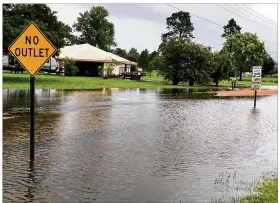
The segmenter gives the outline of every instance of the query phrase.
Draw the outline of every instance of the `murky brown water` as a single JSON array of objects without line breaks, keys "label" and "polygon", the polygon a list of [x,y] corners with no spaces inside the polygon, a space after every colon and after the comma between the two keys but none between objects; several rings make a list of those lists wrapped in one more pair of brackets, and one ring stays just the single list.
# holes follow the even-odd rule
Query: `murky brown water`
[{"label": "murky brown water", "polygon": [[[263,173],[275,170],[277,163],[277,96],[273,96],[258,98],[257,109],[253,110],[253,98],[212,98],[211,94],[201,94],[183,93],[179,90],[124,90],[112,89],[95,91],[70,91],[36,90],[36,158],[34,167],[29,165],[29,115],[24,115],[3,121],[3,192],[4,202],[94,202],[172,202],[178,201],[209,202],[213,199],[228,198],[245,193],[234,188],[242,181],[253,181],[261,177]],[[27,111],[29,106],[28,90],[3,90],[3,104],[4,112],[13,113]]]}]

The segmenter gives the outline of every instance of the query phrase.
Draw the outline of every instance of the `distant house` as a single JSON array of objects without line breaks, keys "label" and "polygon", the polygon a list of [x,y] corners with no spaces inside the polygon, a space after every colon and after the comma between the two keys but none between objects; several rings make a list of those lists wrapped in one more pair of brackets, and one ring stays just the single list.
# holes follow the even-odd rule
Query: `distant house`
[{"label": "distant house", "polygon": [[[99,72],[98,68],[101,66],[105,69],[113,63],[114,71],[113,69],[113,74],[118,76],[124,72],[131,72],[131,66],[135,66],[138,64],[121,57],[109,52],[104,51],[98,48],[88,44],[81,44],[79,45],[66,46],[60,49],[60,53],[58,57],[58,64],[62,59],[69,58],[73,59],[76,63],[76,65],[79,70],[79,75],[84,76],[90,76],[95,77],[99,76]],[[119,64],[115,65],[115,63],[116,62]]]},{"label": "distant house", "polygon": [[245,72],[242,74],[243,76],[252,77],[252,73],[250,72]]}]

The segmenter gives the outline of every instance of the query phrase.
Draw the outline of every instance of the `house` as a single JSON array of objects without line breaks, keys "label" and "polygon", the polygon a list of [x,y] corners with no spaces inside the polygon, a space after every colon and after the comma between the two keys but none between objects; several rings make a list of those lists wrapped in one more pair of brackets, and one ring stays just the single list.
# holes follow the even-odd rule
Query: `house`
[{"label": "house", "polygon": [[131,66],[135,66],[138,64],[121,57],[109,52],[107,52],[91,45],[87,44],[80,44],[78,45],[66,46],[60,49],[60,53],[58,57],[58,62],[66,58],[70,58],[74,60],[78,69],[78,75],[85,76],[90,76],[95,77],[100,76],[99,71],[99,67],[103,67],[105,69],[111,66],[114,68],[113,73],[114,75],[118,76],[124,72],[131,72]]}]

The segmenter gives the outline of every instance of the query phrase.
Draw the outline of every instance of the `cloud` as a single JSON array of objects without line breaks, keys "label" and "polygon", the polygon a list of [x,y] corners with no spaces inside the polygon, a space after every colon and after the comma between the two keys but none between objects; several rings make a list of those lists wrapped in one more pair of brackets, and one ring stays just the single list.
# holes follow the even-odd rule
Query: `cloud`
[{"label": "cloud", "polygon": [[[115,25],[115,37],[119,47],[124,48],[128,50],[132,47],[142,50],[146,48],[150,51],[157,50],[161,40],[161,34],[166,32],[166,19],[174,12],[180,11],[165,4],[48,4],[52,9],[58,11],[58,19],[72,26],[79,13],[89,10],[93,6],[101,5],[108,9],[110,15],[108,19]],[[235,19],[238,25],[242,26],[242,32],[248,32],[257,33],[260,39],[265,41],[265,45],[267,49],[276,60],[277,58],[277,27],[270,26],[265,22],[240,8],[246,9],[251,8],[250,13],[255,11],[268,18],[277,22],[277,4],[249,4],[245,5],[239,4],[221,4],[222,8],[215,4],[171,4],[180,9],[191,13],[191,20],[195,28],[193,34],[198,42],[203,43],[209,46],[216,46],[215,50],[219,50],[224,40],[221,36],[223,32],[223,25],[226,25],[231,18]],[[211,23],[197,17],[196,15],[214,22],[215,23]]]}]

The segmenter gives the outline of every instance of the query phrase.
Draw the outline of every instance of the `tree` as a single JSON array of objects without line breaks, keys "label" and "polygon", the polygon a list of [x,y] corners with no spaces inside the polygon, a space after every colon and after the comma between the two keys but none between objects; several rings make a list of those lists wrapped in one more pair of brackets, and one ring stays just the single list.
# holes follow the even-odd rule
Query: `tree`
[{"label": "tree", "polygon": [[139,56],[139,54],[137,50],[138,49],[132,48],[131,48],[127,55],[127,59],[134,62],[138,62],[140,54]]},{"label": "tree", "polygon": [[[72,31],[71,27],[65,24],[58,20],[56,16],[57,12],[50,9],[50,7],[45,4],[3,4],[3,50],[4,54],[8,54],[8,47],[32,20],[42,31],[57,49],[64,47],[70,40]],[[60,53],[58,51],[56,54]]]},{"label": "tree", "polygon": [[216,86],[218,86],[219,82],[224,79],[228,79],[230,78],[230,74],[235,71],[235,67],[230,53],[221,51],[220,52],[214,53],[214,66],[215,71],[211,74],[211,78],[212,78]]},{"label": "tree", "polygon": [[235,23],[237,22],[233,19],[231,19],[226,26],[223,26],[224,30],[224,34],[223,32],[222,37],[226,37],[240,33],[242,28]]},{"label": "tree", "polygon": [[157,70],[162,69],[165,65],[165,61],[163,56],[155,56],[149,63],[149,69],[152,70]]},{"label": "tree", "polygon": [[158,51],[154,51],[150,53],[149,56],[149,61],[152,61],[154,57],[155,57],[159,56],[159,52]]},{"label": "tree", "polygon": [[272,57],[268,54],[266,54],[263,61],[262,76],[269,75],[267,74],[272,74],[274,70],[276,62],[275,64],[275,62]]},{"label": "tree", "polygon": [[77,22],[74,23],[73,27],[74,27],[76,31],[80,32],[81,34],[79,38],[80,43],[87,43],[94,46],[106,51],[110,50],[111,45],[112,46],[116,46],[116,43],[114,38],[115,32],[114,28],[114,24],[108,21],[107,18],[109,16],[109,12],[103,7],[102,6],[98,6],[96,7],[92,7],[90,11],[87,11],[78,15],[81,15],[77,18]]},{"label": "tree", "polygon": [[252,33],[247,32],[243,34],[241,34],[241,33],[229,36],[225,42],[223,47],[223,51],[231,51],[234,61],[236,67],[239,72],[240,78],[240,82],[242,79],[242,73],[247,71],[251,71],[253,65],[254,66],[261,66],[263,63],[263,59],[266,53],[264,46],[264,43],[259,40],[256,34],[252,34]]},{"label": "tree", "polygon": [[180,11],[180,12],[173,13],[171,16],[166,19],[167,26],[168,32],[162,35],[162,41],[165,42],[171,39],[178,38],[183,40],[190,41],[190,39],[194,38],[192,34],[192,32],[194,29],[193,25],[191,22],[190,18],[190,14],[187,12]]},{"label": "tree", "polygon": [[173,85],[177,85],[181,82],[189,82],[189,85],[192,86],[196,83],[199,84],[207,84],[212,81],[210,76],[213,72],[213,67],[214,57],[211,51],[210,47],[206,47],[202,45],[191,42],[189,43],[185,43],[185,40],[179,39],[172,39],[167,42],[162,44],[160,50],[164,58],[165,65],[160,68],[160,73],[164,78],[166,80],[171,81]]},{"label": "tree", "polygon": [[115,54],[121,57],[126,58],[127,57],[127,53],[125,49],[117,48],[112,52]]},{"label": "tree", "polygon": [[142,51],[139,58],[138,62],[138,66],[143,69],[143,71],[149,72],[149,51],[146,49]]}]

